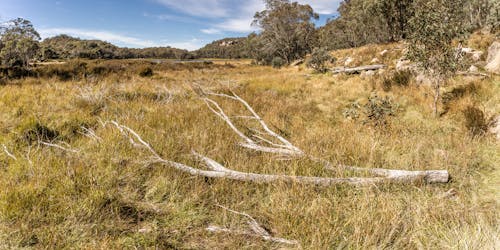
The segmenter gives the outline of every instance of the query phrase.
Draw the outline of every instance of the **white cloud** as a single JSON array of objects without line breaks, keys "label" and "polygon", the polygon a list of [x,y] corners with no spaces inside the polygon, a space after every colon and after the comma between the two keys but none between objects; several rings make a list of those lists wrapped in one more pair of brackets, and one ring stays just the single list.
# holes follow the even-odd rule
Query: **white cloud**
[{"label": "white cloud", "polygon": [[205,44],[205,42],[204,41],[199,39],[194,38],[192,39],[187,41],[175,42],[167,42],[168,45],[172,47],[177,48],[185,49],[191,51],[196,50],[204,46]]},{"label": "white cloud", "polygon": [[181,0],[183,1],[175,0],[156,0],[157,2],[175,10],[188,14],[192,16],[205,17],[215,18],[226,17],[230,9],[231,1],[229,0]]},{"label": "white cloud", "polygon": [[221,30],[213,28],[208,28],[210,29],[203,29],[199,30],[203,33],[208,34],[220,34],[221,32]]},{"label": "white cloud", "polygon": [[78,37],[84,39],[96,39],[110,42],[116,44],[120,46],[135,47],[143,48],[144,47],[154,47],[169,46],[182,49],[193,50],[201,47],[202,45],[201,40],[193,39],[188,41],[174,42],[162,41],[164,42],[157,42],[118,34],[108,31],[101,31],[89,30],[70,28],[51,28],[47,29],[40,29],[38,30],[41,35],[43,39],[50,37],[62,34],[66,34],[71,36]]},{"label": "white cloud", "polygon": [[[201,30],[201,32],[208,34],[215,34],[223,31],[227,31],[245,33],[256,31],[257,28],[251,26],[252,20],[255,13],[264,9],[266,4],[261,0],[248,0],[244,1],[240,0],[185,0],[181,1],[177,0],[155,0],[169,8],[193,17],[204,18],[217,18],[222,21],[212,23],[210,28]],[[296,0],[302,4],[310,4],[317,13],[325,15],[331,15],[335,14],[339,5],[342,0]]]},{"label": "white cloud", "polygon": [[325,15],[331,15],[336,13],[339,6],[342,1],[343,0],[298,0],[299,3],[304,4],[309,4],[317,13]]}]

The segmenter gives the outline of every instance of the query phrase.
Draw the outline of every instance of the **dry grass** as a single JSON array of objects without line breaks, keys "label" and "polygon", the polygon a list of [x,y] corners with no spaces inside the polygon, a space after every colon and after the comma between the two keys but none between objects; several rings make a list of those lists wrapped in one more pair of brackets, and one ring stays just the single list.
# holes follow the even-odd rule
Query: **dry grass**
[{"label": "dry grass", "polygon": [[[284,247],[254,238],[209,233],[204,229],[211,224],[237,228],[242,227],[245,220],[215,206],[220,204],[252,215],[276,236],[298,240],[305,249],[347,248],[442,249],[493,249],[499,246],[498,199],[500,147],[492,135],[471,138],[464,124],[462,110],[472,103],[480,105],[488,115],[500,113],[500,77],[477,82],[478,88],[455,99],[447,114],[437,120],[431,115],[432,91],[424,86],[396,87],[386,94],[376,80],[350,76],[309,75],[302,69],[276,69],[248,65],[241,61],[229,65],[171,69],[155,68],[153,77],[143,78],[132,72],[126,77],[109,76],[97,81],[62,82],[56,79],[41,80],[35,84],[18,80],[16,85],[0,86],[0,144],[5,144],[17,160],[0,153],[0,248],[82,248],[87,249],[156,248],[232,249],[247,248],[277,248]],[[136,130],[166,158],[193,165],[200,166],[188,153],[193,149],[215,159],[233,169],[263,173],[328,176],[343,176],[347,173],[332,173],[307,160],[279,161],[268,155],[246,151],[236,145],[238,139],[222,121],[210,113],[188,86],[194,82],[215,89],[231,88],[250,103],[272,127],[308,153],[334,161],[362,166],[407,169],[448,169],[454,180],[447,185],[387,185],[358,188],[339,186],[332,188],[280,184],[260,185],[194,177],[148,162],[148,154],[134,148],[115,129],[100,127],[99,120],[115,120]],[[358,120],[346,120],[341,113],[353,101],[365,102],[374,90],[381,96],[389,96],[401,106],[386,128],[375,127]],[[57,132],[56,142],[81,151],[76,154],[25,142],[19,139],[33,121]],[[230,102],[222,102],[228,112],[237,116],[242,108]],[[95,130],[100,140],[82,136],[81,126]],[[468,79],[458,78],[449,87],[468,83]],[[446,195],[451,188],[454,195]]]}]

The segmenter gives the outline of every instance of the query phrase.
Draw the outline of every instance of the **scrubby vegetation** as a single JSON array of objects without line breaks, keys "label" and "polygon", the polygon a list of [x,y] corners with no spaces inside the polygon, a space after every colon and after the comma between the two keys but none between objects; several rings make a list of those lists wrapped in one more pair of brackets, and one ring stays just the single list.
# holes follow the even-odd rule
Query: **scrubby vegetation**
[{"label": "scrubby vegetation", "polygon": [[[492,128],[500,118],[500,75],[486,72],[486,50],[498,37],[498,3],[487,0],[460,1],[442,0],[352,0],[342,2],[339,16],[318,30],[313,21],[318,16],[310,6],[284,0],[265,0],[266,8],[255,15],[254,24],[263,29],[246,37],[222,39],[192,53],[170,48],[124,49],[105,42],[83,40],[61,35],[41,42],[31,22],[19,18],[0,29],[0,249],[280,249],[284,248],[313,249],[496,249],[500,241],[499,188],[500,138]],[[190,58],[194,57],[250,58],[246,60],[185,61],[181,60],[149,60],[144,58]],[[433,181],[444,172],[445,180]],[[480,27],[470,38],[466,35]]]},{"label": "scrubby vegetation", "polygon": [[[276,236],[296,240],[305,248],[328,248],[335,246],[350,248],[461,248],[468,247],[492,249],[498,241],[498,177],[499,147],[493,136],[483,132],[474,137],[469,129],[482,120],[480,116],[463,113],[472,104],[479,106],[486,116],[500,112],[498,105],[500,89],[498,77],[482,80],[454,77],[450,83],[450,91],[466,82],[474,83],[476,87],[462,91],[448,102],[451,106],[447,114],[438,119],[433,117],[429,103],[431,87],[411,85],[386,92],[369,78],[363,79],[356,75],[333,77],[319,74],[305,75],[303,69],[285,68],[278,70],[262,66],[250,66],[248,61],[233,61],[231,68],[222,63],[208,64],[146,64],[156,72],[152,77],[142,78],[137,73],[146,63],[138,61],[114,61],[96,62],[82,61],[71,66],[47,65],[45,69],[67,67],[77,70],[85,62],[85,72],[64,82],[59,78],[25,78],[9,80],[0,90],[0,152],[0,241],[3,248],[277,248],[285,246],[251,237],[209,233],[206,229],[211,224],[237,229],[245,228],[246,218],[228,212],[217,205],[248,213]],[[230,128],[209,110],[192,88],[200,85],[213,91],[226,91],[228,87],[247,100],[271,127],[308,153],[336,162],[367,167],[378,167],[415,170],[448,169],[453,177],[451,183],[438,185],[381,185],[356,188],[342,185],[326,188],[295,184],[256,184],[191,176],[151,161],[148,152],[135,147],[115,128],[102,122],[114,120],[135,130],[165,158],[204,168],[188,155],[194,150],[212,158],[235,170],[250,172],[315,176],[353,176],[348,172],[327,170],[311,160],[278,161],[273,155],[248,151],[236,146],[238,139]],[[236,116],[243,110],[232,102],[221,99],[220,103],[229,114]],[[355,101],[359,119],[346,119],[342,113]],[[95,70],[106,74],[96,78],[89,73],[95,67],[112,68],[117,70]],[[370,50],[372,57],[387,47]],[[352,53],[368,50],[362,47]],[[59,145],[62,149],[41,142]]]}]

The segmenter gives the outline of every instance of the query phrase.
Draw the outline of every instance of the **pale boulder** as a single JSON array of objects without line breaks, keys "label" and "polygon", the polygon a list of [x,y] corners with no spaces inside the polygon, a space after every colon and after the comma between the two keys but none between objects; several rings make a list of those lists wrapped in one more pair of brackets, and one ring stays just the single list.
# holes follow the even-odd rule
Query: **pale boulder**
[{"label": "pale boulder", "polygon": [[500,42],[496,41],[489,47],[488,51],[487,64],[485,67],[486,70],[491,73],[500,74]]}]

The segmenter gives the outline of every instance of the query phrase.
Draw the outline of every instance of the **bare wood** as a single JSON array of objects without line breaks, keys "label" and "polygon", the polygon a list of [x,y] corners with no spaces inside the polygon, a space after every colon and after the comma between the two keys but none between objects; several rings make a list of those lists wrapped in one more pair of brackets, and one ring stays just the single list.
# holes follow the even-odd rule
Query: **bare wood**
[{"label": "bare wood", "polygon": [[[287,140],[280,136],[269,128],[264,121],[245,100],[233,93],[233,96],[223,94],[208,92],[204,92],[205,94],[227,98],[242,103],[255,119],[259,121],[266,133],[253,130],[256,134],[251,136],[271,146],[264,146],[253,140],[241,132],[224,112],[218,103],[211,99],[205,97],[203,98],[211,110],[220,117],[242,138],[247,142],[239,143],[243,147],[257,151],[268,153],[273,153],[293,158],[306,157],[319,162],[324,165],[326,169],[332,170],[336,170],[333,164],[325,160],[305,154],[301,149],[295,146]],[[447,183],[450,178],[448,171],[444,170],[413,171],[403,170],[398,170],[375,168],[364,168],[342,165],[336,166],[351,171],[361,173],[369,173],[384,178],[389,181],[394,182],[413,182],[423,180],[427,183]],[[278,139],[282,144],[274,143],[264,138],[265,135]],[[208,103],[214,104],[218,111],[214,110]],[[208,165],[211,164],[205,160]]]},{"label": "bare wood", "polygon": [[3,150],[7,156],[13,159],[13,160],[17,160],[17,158],[11,153],[9,151],[6,146],[7,145],[2,144]]},{"label": "bare wood", "polygon": [[344,73],[349,74],[358,74],[364,71],[375,70],[383,69],[387,67],[387,65],[378,64],[376,65],[369,65],[351,68],[342,67],[338,68],[334,68],[331,72],[334,74]]},{"label": "bare wood", "polygon": [[72,149],[64,147],[60,145],[46,142],[40,141],[39,142],[39,143],[46,146],[55,148],[65,151],[73,153],[79,153],[79,151],[77,150]]},{"label": "bare wood", "polygon": [[[206,104],[210,110],[228,124],[228,125],[244,142],[239,143],[241,146],[255,151],[280,154],[281,155],[292,156],[296,157],[304,155],[304,152],[295,146],[287,140],[269,128],[267,124],[264,121],[246,101],[234,93],[231,95],[217,93],[201,90],[205,96],[201,98]],[[237,128],[228,115],[226,115],[220,105],[215,101],[207,97],[208,95],[221,97],[240,102],[251,114],[251,116],[237,116],[246,119],[257,120],[261,127],[265,131],[264,133],[256,131],[257,133],[251,136],[255,139],[253,139],[247,136]],[[266,139],[262,136],[256,134],[258,133],[271,137],[280,142],[279,143],[275,143],[270,140]]]},{"label": "bare wood", "polygon": [[206,228],[206,230],[211,232],[218,233],[226,233],[256,237],[259,237],[267,241],[283,244],[300,246],[298,241],[294,240],[290,240],[282,238],[274,237],[251,216],[245,213],[239,212],[225,207],[220,205],[216,205],[232,213],[240,215],[245,217],[249,220],[247,222],[251,230],[235,230],[212,225]]},{"label": "bare wood", "polygon": [[183,172],[196,176],[202,176],[210,178],[218,178],[257,183],[274,183],[278,182],[291,183],[298,183],[322,186],[332,186],[342,184],[346,184],[356,186],[364,186],[392,181],[385,178],[331,178],[300,176],[278,175],[271,175],[251,173],[246,173],[225,168],[219,163],[212,159],[193,152],[193,155],[205,163],[205,164],[210,170],[204,170],[196,168],[180,163],[164,159],[155,151],[151,145],[144,140],[133,130],[114,121],[106,122],[113,125],[129,140],[129,142],[135,147],[145,149],[152,154],[152,162],[162,164]]}]

